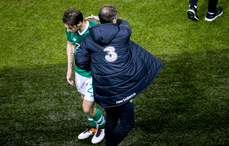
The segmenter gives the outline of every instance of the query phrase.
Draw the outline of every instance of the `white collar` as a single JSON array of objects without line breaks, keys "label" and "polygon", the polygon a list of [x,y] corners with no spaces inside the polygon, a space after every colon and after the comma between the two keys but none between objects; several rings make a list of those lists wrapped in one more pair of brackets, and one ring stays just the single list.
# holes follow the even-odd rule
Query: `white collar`
[{"label": "white collar", "polygon": [[79,35],[83,35],[87,30],[89,26],[89,22],[87,21],[86,20],[86,25],[85,29],[81,32],[78,30]]}]

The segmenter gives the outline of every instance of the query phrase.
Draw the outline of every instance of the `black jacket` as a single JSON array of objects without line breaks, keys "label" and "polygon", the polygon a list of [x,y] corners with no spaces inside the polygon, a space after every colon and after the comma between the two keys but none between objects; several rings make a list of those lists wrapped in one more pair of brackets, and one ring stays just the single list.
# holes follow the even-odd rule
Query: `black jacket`
[{"label": "black jacket", "polygon": [[117,24],[109,23],[103,24],[99,24],[89,29],[90,33],[87,34],[81,43],[79,48],[75,55],[75,63],[79,68],[87,70],[91,70],[92,75],[93,79],[93,85],[95,102],[99,104],[101,107],[106,108],[114,107],[123,104],[133,98],[141,92],[152,83],[155,78],[163,66],[163,63],[154,56],[139,45],[134,42],[130,40],[131,31],[130,26],[128,22],[120,19],[118,19]]}]

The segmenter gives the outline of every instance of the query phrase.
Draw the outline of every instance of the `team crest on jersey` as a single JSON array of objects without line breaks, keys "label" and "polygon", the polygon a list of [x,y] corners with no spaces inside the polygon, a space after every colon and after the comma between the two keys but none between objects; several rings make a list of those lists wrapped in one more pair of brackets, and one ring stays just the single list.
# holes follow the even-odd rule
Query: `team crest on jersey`
[{"label": "team crest on jersey", "polygon": [[76,41],[76,38],[73,38],[73,41]]}]

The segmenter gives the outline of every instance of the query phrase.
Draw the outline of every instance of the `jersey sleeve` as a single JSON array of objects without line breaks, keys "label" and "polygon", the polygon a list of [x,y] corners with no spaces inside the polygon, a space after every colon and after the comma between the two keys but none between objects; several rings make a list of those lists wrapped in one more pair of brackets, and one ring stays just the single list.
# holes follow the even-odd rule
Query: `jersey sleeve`
[{"label": "jersey sleeve", "polygon": [[92,27],[98,24],[99,23],[97,23],[93,21],[89,21],[90,28],[91,27]]},{"label": "jersey sleeve", "polygon": [[67,39],[67,41],[72,42],[74,41],[71,39],[71,37],[72,33],[71,32],[67,32],[67,28],[65,31],[66,31]]}]

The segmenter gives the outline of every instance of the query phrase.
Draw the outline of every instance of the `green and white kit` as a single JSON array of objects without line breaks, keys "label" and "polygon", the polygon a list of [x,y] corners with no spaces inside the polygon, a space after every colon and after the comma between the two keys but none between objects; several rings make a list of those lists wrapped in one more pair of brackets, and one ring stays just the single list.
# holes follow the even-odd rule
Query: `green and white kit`
[{"label": "green and white kit", "polygon": [[[92,76],[90,71],[83,70],[79,68],[75,64],[75,80],[77,89],[80,93],[85,95],[85,97],[84,98],[89,101],[94,101],[93,91],[92,82]],[[96,23],[92,21],[86,21],[87,24],[86,29],[82,32],[76,31],[78,32],[73,33],[69,32],[68,33],[66,28],[67,39],[68,41],[73,43],[76,47],[75,48],[75,52],[76,52],[80,45],[80,44],[87,33],[89,33],[89,28],[94,26],[98,23]]]}]

